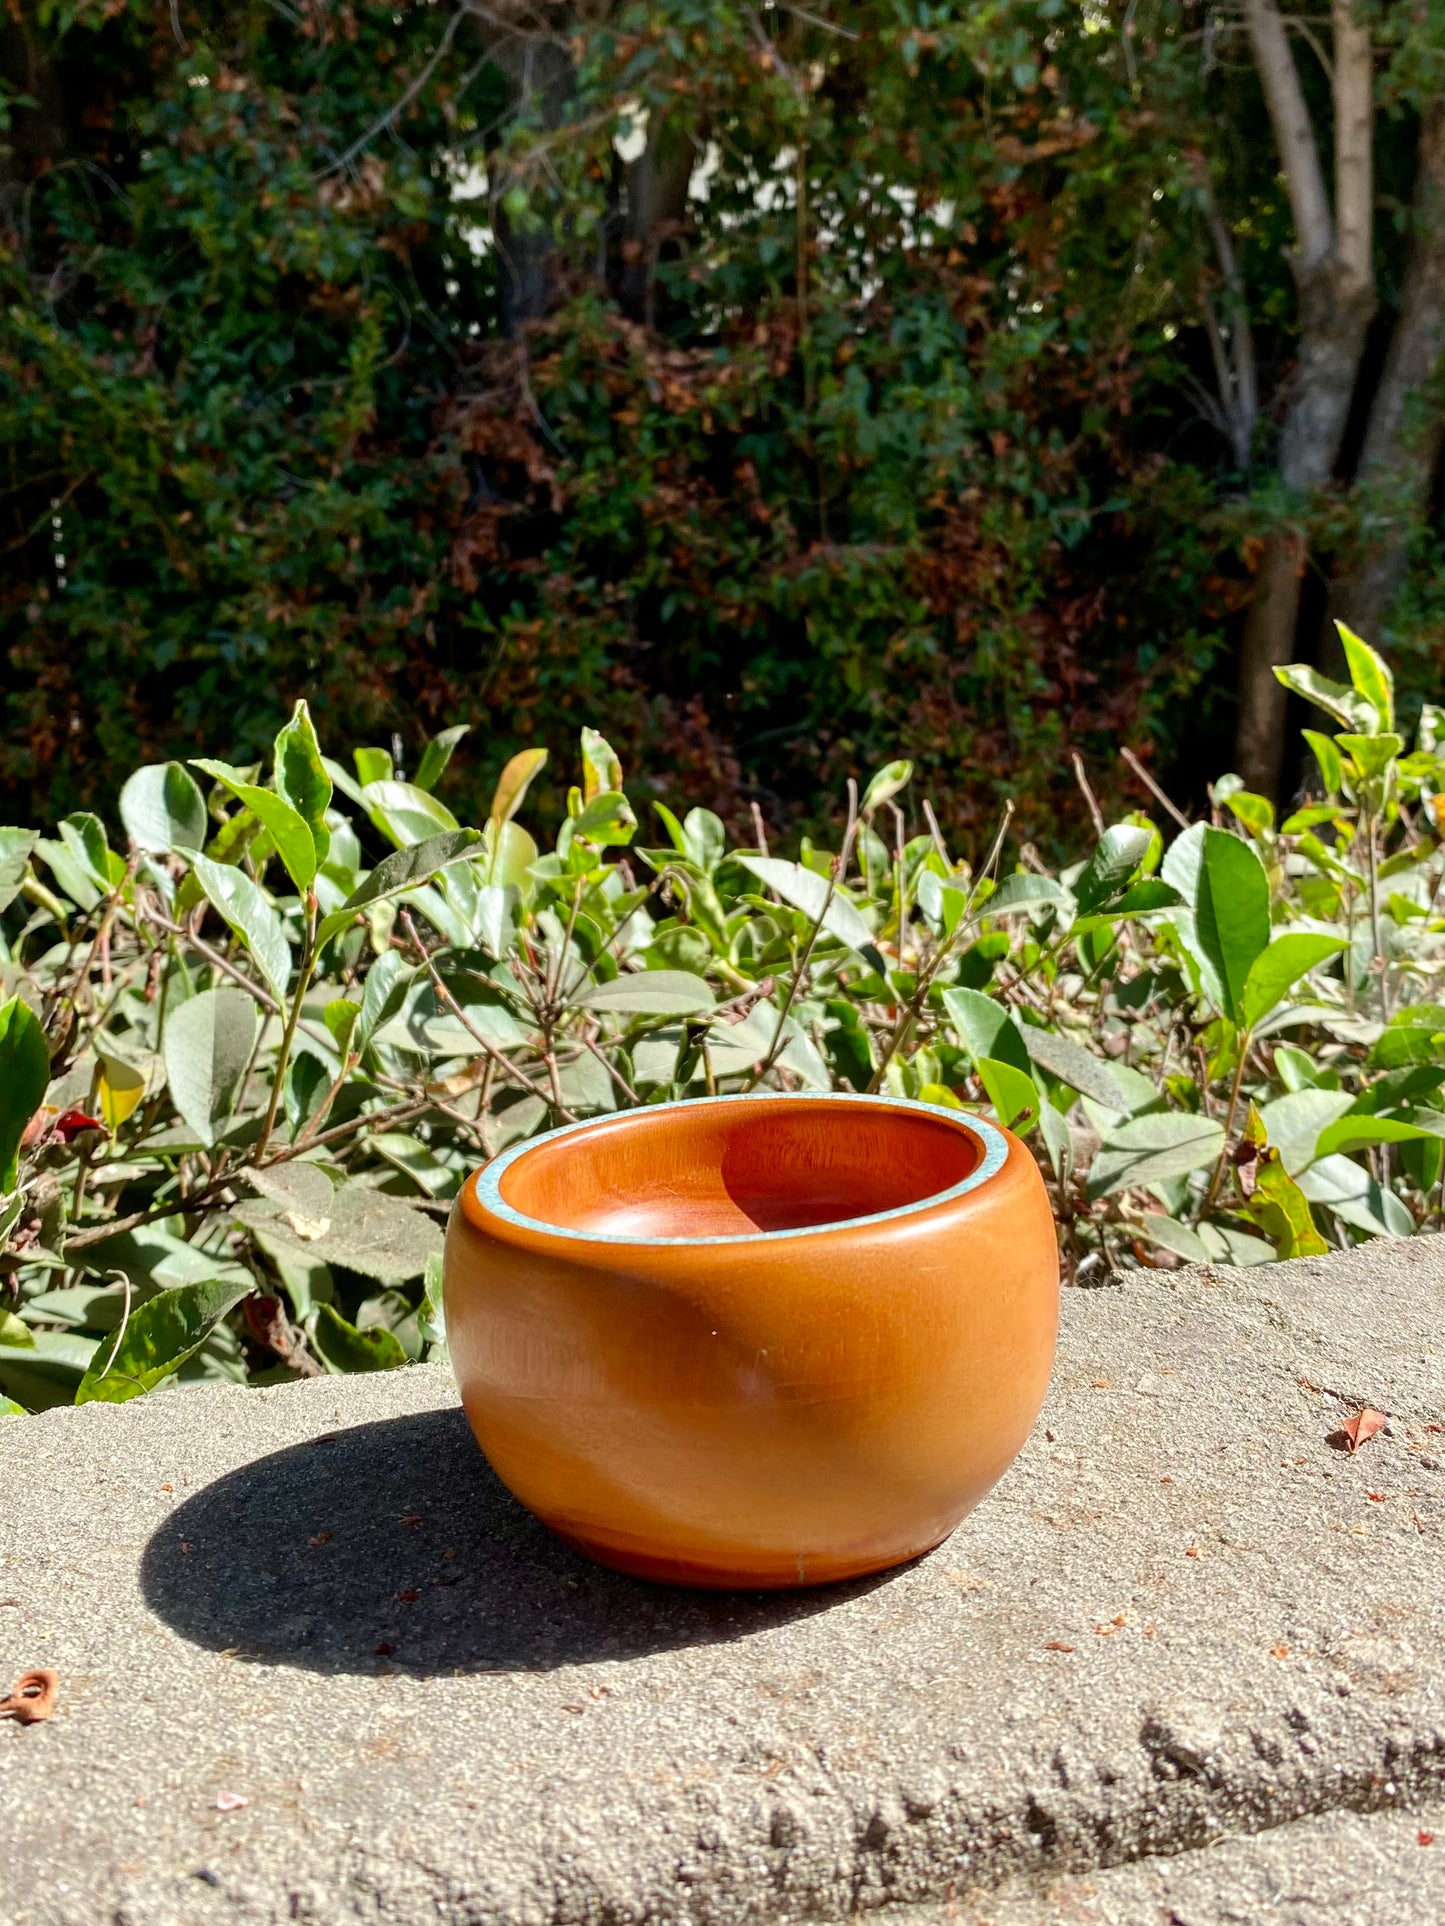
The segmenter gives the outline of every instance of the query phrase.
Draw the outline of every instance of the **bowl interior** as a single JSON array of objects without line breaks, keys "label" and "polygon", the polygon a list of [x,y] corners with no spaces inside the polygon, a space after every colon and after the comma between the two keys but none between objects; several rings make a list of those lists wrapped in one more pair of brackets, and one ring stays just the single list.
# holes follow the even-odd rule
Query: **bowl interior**
[{"label": "bowl interior", "polygon": [[826,1225],[917,1205],[965,1180],[983,1161],[982,1143],[961,1124],[917,1112],[844,1101],[768,1098],[753,1102],[695,1103],[636,1113],[539,1143],[502,1173],[500,1195],[513,1210],[549,1225],[621,1238],[686,1238],[757,1234]]}]

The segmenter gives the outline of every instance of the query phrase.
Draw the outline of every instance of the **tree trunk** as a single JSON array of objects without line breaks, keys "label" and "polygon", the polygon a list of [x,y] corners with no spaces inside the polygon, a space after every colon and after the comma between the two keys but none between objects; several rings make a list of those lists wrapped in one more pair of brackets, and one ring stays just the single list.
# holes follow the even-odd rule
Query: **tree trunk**
[{"label": "tree trunk", "polygon": [[1423,521],[1445,437],[1445,104],[1435,102],[1428,108],[1422,125],[1412,218],[1412,235],[1399,315],[1367,426],[1356,485],[1361,499],[1361,549],[1353,570],[1334,590],[1331,610],[1368,639],[1378,638],[1407,571],[1411,539]]},{"label": "tree trunk", "polygon": [[[497,252],[504,268],[501,293],[501,323],[504,334],[514,338],[527,323],[541,318],[551,306],[557,243],[552,224],[542,209],[534,205],[515,217],[507,205],[512,190],[519,187],[534,199],[546,178],[540,170],[499,170],[490,187]],[[575,73],[567,45],[560,33],[528,33],[512,38],[499,38],[490,49],[493,60],[508,80],[513,115],[538,118],[546,135],[561,129],[575,92]]]},{"label": "tree trunk", "polygon": [[[1372,249],[1373,71],[1369,30],[1355,23],[1351,0],[1333,0],[1335,209],[1331,216],[1315,135],[1276,0],[1245,0],[1246,21],[1291,202],[1297,246],[1291,259],[1300,299],[1300,351],[1280,444],[1279,473],[1286,488],[1305,502],[1330,480],[1342,441],[1375,302]],[[1241,644],[1236,767],[1249,787],[1273,799],[1278,793],[1283,764],[1285,703],[1273,671],[1294,658],[1306,544],[1300,528],[1281,528],[1268,538]]]},{"label": "tree trunk", "polygon": [[629,315],[650,328],[655,325],[655,284],[660,251],[670,237],[679,231],[687,213],[688,189],[697,155],[692,131],[678,126],[674,120],[654,114],[644,151],[626,170],[626,208],[622,234],[621,304]]},{"label": "tree trunk", "polygon": [[59,80],[51,48],[35,28],[28,9],[0,9],[0,78],[12,92],[28,98],[34,105],[13,107],[10,131],[0,139],[0,214],[10,225],[18,225],[20,199],[26,186],[42,171],[65,154],[68,146],[66,119]]},{"label": "tree trunk", "polygon": [[1248,613],[1241,652],[1235,754],[1236,769],[1251,790],[1274,798],[1279,791],[1288,694],[1273,671],[1293,659],[1301,580],[1308,549],[1302,533],[1285,528],[1273,534],[1266,543],[1256,579],[1255,594]]}]

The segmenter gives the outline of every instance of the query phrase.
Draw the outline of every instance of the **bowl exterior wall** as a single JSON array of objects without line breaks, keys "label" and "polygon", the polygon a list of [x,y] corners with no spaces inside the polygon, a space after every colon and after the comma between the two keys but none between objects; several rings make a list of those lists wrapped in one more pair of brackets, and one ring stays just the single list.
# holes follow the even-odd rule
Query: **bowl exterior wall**
[{"label": "bowl exterior wall", "polygon": [[846,1224],[807,1233],[683,1245],[589,1241],[516,1226],[487,1212],[469,1181],[447,1232],[446,1306],[449,1346],[467,1416],[492,1467],[527,1508],[600,1562],[664,1582],[741,1588],[802,1586],[854,1576],[903,1562],[939,1543],[999,1478],[1025,1441],[1048,1387],[1058,1321],[1058,1253],[1048,1198],[1032,1156],[1011,1136],[1003,1169],[972,1193],[883,1222]]}]

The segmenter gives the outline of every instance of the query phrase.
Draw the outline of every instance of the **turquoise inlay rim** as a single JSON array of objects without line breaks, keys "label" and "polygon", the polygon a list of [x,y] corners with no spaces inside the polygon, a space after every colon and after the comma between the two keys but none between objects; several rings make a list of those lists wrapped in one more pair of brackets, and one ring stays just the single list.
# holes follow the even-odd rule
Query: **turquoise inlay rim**
[{"label": "turquoise inlay rim", "polygon": [[[732,1245],[809,1236],[897,1221],[958,1198],[980,1187],[1002,1169],[1008,1155],[1008,1144],[998,1127],[977,1117],[909,1099],[850,1092],[753,1092],[679,1100],[606,1115],[559,1127],[509,1147],[470,1179],[475,1196],[490,1214],[512,1226],[560,1238],[603,1245],[657,1247]],[[791,1229],[743,1232],[716,1236],[652,1238],[583,1230],[551,1223],[522,1214],[503,1199],[499,1185],[512,1164],[544,1144],[608,1124],[625,1127],[628,1120],[673,1110],[774,1101],[797,1103],[849,1103],[920,1114],[934,1120],[948,1120],[979,1138],[985,1153],[977,1168],[959,1183],[913,1203],[892,1210]]]}]

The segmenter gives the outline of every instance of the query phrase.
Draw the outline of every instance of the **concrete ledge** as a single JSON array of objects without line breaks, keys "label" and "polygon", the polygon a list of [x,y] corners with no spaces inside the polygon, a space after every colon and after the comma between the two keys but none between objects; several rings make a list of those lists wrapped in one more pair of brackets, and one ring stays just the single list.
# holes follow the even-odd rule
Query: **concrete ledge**
[{"label": "concrete ledge", "polygon": [[[692,1595],[652,1588],[590,1568],[517,1509],[471,1446],[446,1373],[428,1369],[258,1391],[195,1389],[0,1425],[0,1690],[31,1665],[59,1670],[62,1707],[49,1725],[0,1728],[0,1916],[15,1926],[252,1922],[731,1922],[842,1917],[871,1906],[932,1904],[954,1920],[1167,1919],[1171,1879],[1286,1864],[1307,1819],[1337,1854],[1383,1852],[1400,1879],[1383,1918],[1439,1926],[1438,1861],[1404,1811],[1445,1797],[1445,1242],[1431,1238],[1248,1273],[1193,1271],[1069,1294],[1055,1388],[1034,1440],[994,1496],[933,1557],[881,1581],[785,1598]],[[1390,1428],[1350,1457],[1325,1442],[1354,1402],[1386,1410]]]}]

